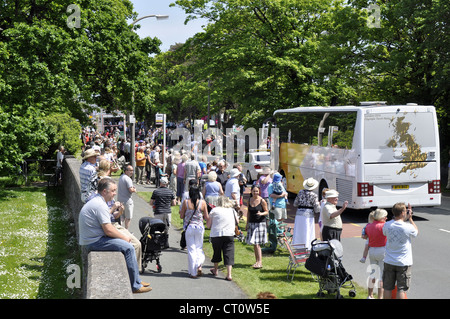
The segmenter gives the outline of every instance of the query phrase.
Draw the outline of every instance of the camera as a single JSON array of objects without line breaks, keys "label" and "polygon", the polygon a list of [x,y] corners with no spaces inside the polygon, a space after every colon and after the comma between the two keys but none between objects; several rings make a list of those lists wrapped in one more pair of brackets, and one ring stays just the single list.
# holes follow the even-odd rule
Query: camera
[{"label": "camera", "polygon": [[411,209],[407,209],[406,214],[405,221],[408,221],[411,217],[413,213]]}]

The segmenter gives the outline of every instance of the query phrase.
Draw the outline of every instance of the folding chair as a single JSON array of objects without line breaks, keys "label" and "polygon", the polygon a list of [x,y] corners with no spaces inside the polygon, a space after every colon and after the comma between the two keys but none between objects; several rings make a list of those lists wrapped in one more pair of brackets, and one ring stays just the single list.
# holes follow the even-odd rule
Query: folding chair
[{"label": "folding chair", "polygon": [[283,231],[281,233],[277,233],[278,244],[282,247],[285,247],[287,250],[286,243],[286,242],[290,243],[292,242],[292,238],[293,236],[291,232],[291,228],[286,226],[288,225],[286,224],[280,224],[279,228]]},{"label": "folding chair", "polygon": [[291,275],[290,281],[292,281],[295,274],[296,268],[304,264],[308,258],[309,256],[309,252],[307,248],[302,244],[296,245],[291,245],[286,238],[281,238],[284,242],[285,247],[288,249],[290,257],[289,263],[287,267],[287,278],[289,281],[289,276],[292,271],[292,277]]}]

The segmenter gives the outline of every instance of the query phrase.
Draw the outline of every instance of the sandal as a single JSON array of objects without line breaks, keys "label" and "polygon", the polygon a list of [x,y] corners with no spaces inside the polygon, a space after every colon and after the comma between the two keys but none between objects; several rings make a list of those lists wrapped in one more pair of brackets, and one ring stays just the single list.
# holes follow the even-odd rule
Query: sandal
[{"label": "sandal", "polygon": [[212,269],[211,267],[210,272],[213,276],[217,276],[218,275],[218,271],[213,268]]},{"label": "sandal", "polygon": [[252,267],[255,269],[261,269],[262,267],[262,265],[255,263]]}]

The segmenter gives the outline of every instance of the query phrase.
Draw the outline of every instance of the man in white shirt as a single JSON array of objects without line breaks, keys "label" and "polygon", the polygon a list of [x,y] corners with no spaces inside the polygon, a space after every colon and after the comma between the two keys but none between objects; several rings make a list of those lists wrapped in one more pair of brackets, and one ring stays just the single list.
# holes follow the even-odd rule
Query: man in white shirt
[{"label": "man in white shirt", "polygon": [[339,193],[335,189],[330,189],[325,193],[325,197],[327,201],[322,210],[322,220],[323,224],[322,235],[323,240],[330,240],[334,239],[341,240],[342,228],[342,220],[340,215],[344,212],[348,205],[347,201],[344,202],[342,207],[338,210],[336,206],[338,202]]},{"label": "man in white shirt", "polygon": [[240,202],[240,189],[238,177],[240,174],[239,170],[237,168],[233,168],[230,173],[230,178],[227,180],[225,188],[225,196],[226,196],[230,199],[236,201],[236,205],[239,206]]},{"label": "man in white shirt", "polygon": [[62,146],[59,146],[59,149],[57,153],[57,168],[61,168],[62,166],[62,162],[63,164],[65,150],[64,146],[60,145]]},{"label": "man in white shirt", "polygon": [[84,205],[79,214],[79,244],[85,246],[88,251],[119,251],[123,253],[126,263],[130,280],[131,288],[134,293],[140,293],[152,290],[149,284],[141,281],[134,247],[131,243],[131,238],[118,231],[111,222],[110,209],[106,203],[113,200],[117,191],[117,186],[113,180],[109,178],[102,178],[98,185],[98,195],[94,196],[89,202]]},{"label": "man in white shirt", "polygon": [[130,162],[131,156],[131,143],[129,138],[125,141],[124,146],[124,152],[125,160],[126,162]]},{"label": "man in white shirt", "polygon": [[411,273],[411,267],[413,262],[412,253],[411,238],[418,236],[418,228],[412,218],[412,210],[410,204],[407,209],[405,203],[396,203],[392,209],[394,219],[385,223],[383,227],[383,233],[387,238],[385,253],[383,277],[384,299],[391,299],[393,290],[397,284],[397,299],[406,299],[406,292],[409,288]]}]

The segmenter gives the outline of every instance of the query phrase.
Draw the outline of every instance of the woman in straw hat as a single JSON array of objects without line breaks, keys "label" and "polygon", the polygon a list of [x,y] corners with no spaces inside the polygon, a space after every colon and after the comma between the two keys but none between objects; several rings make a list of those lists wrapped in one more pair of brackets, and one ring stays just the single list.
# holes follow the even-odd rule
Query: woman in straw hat
[{"label": "woman in straw hat", "polygon": [[79,172],[80,178],[80,182],[81,190],[80,188],[81,196],[81,200],[83,204],[87,202],[94,197],[97,193],[98,184],[97,167],[97,159],[98,153],[92,148],[85,151],[83,159],[84,162],[81,164]]},{"label": "woman in straw hat", "polygon": [[294,201],[294,205],[297,209],[294,226],[293,241],[293,245],[304,245],[304,247],[310,249],[311,247],[311,242],[316,238],[315,233],[314,213],[319,213],[320,207],[317,194],[313,192],[318,186],[318,182],[313,178],[309,178],[304,181],[303,186],[304,189],[300,190]]}]

